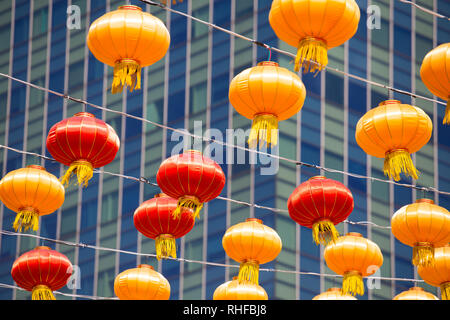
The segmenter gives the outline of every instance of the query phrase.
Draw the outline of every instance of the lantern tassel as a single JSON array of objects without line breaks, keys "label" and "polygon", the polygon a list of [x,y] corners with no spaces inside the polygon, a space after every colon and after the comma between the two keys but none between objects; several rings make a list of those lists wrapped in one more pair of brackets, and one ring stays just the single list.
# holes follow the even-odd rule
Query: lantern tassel
[{"label": "lantern tassel", "polygon": [[238,280],[240,284],[246,281],[259,285],[259,263],[255,261],[251,260],[247,260],[247,261],[242,262],[239,269]]},{"label": "lantern tassel", "polygon": [[311,72],[320,72],[328,63],[327,46],[323,40],[312,37],[306,37],[299,42],[295,62],[294,71],[298,72],[302,66],[304,73]]},{"label": "lantern tassel", "polygon": [[358,272],[351,271],[344,274],[342,289],[342,293],[345,294],[351,294],[354,296],[357,294],[362,296],[363,294],[364,296],[364,285],[361,274]]},{"label": "lantern tassel", "polygon": [[35,287],[34,287],[32,291],[32,300],[56,300],[50,288],[45,285],[39,285]]},{"label": "lantern tassel", "polygon": [[20,210],[17,214],[15,219],[13,223],[13,227],[16,232],[18,231],[21,232],[23,227],[23,231],[26,231],[31,228],[33,231],[37,231],[39,227],[39,215],[34,209],[30,208],[25,208],[27,209]]},{"label": "lantern tassel", "polygon": [[332,222],[329,220],[322,220],[313,224],[312,229],[312,234],[314,242],[318,245],[320,244],[325,245],[326,245],[331,242],[333,242],[339,237],[339,233]]},{"label": "lantern tassel", "polygon": [[443,120],[443,124],[446,125],[450,124],[450,100],[448,101],[447,102],[445,111],[445,115]]},{"label": "lantern tassel", "polygon": [[156,251],[157,259],[159,260],[162,258],[167,258],[170,256],[174,258],[176,258],[176,242],[175,238],[171,235],[167,234],[163,234],[158,236],[155,240],[156,244]]},{"label": "lantern tassel", "polygon": [[129,87],[129,91],[137,90],[141,88],[141,68],[139,64],[135,61],[130,59],[124,59],[117,62],[114,67],[114,75],[111,92],[113,94],[117,93],[122,92],[125,85]]},{"label": "lantern tassel", "polygon": [[428,244],[418,244],[413,247],[413,253],[412,262],[414,266],[430,266],[434,261],[434,248],[432,245]]},{"label": "lantern tassel", "polygon": [[92,178],[93,174],[93,168],[92,164],[86,161],[75,161],[70,165],[69,169],[65,172],[64,176],[60,179],[62,184],[66,187],[70,185],[70,180],[73,173],[75,172],[77,176],[77,179],[78,185],[83,185],[81,186],[87,187],[88,185],[88,181]]},{"label": "lantern tassel", "polygon": [[200,212],[203,206],[203,205],[197,198],[188,196],[187,197],[183,197],[179,198],[178,202],[177,207],[172,213],[173,220],[174,219],[179,219],[182,212],[182,208],[186,208],[194,210],[193,211],[193,215],[194,219],[196,218],[200,218]]},{"label": "lantern tassel", "polygon": [[407,151],[403,149],[399,149],[386,153],[383,170],[385,175],[388,176],[396,181],[400,181],[400,173],[404,173],[406,176],[410,176],[414,179],[418,179],[418,175],[421,173],[415,168],[410,155]]},{"label": "lantern tassel", "polygon": [[278,120],[276,116],[271,114],[259,114],[254,117],[249,137],[248,142],[249,147],[254,149],[258,144],[261,148],[265,143],[269,148],[270,144],[275,145],[277,144],[278,134],[277,130],[278,128]]},{"label": "lantern tassel", "polygon": [[443,283],[440,287],[441,293],[441,299],[444,300],[450,300],[450,282],[445,282],[447,283]]}]

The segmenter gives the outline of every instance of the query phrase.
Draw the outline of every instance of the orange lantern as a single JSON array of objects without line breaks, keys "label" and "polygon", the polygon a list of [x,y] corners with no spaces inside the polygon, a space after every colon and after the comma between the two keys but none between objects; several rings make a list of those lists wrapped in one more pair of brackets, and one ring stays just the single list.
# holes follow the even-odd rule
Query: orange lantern
[{"label": "orange lantern", "polygon": [[52,213],[60,208],[64,202],[65,196],[65,189],[58,179],[52,174],[46,171],[43,167],[36,165],[30,165],[25,168],[14,170],[5,175],[0,181],[0,199],[8,208],[17,213],[13,226],[14,230],[25,231],[31,228],[32,230],[37,231],[39,227],[39,216],[47,215]]},{"label": "orange lantern", "polygon": [[268,296],[264,288],[259,285],[253,283],[248,281],[244,281],[240,284],[237,277],[233,277],[233,281],[228,281],[216,288],[213,295],[213,300],[268,300]]},{"label": "orange lantern", "polygon": [[426,54],[423,60],[420,71],[421,78],[426,87],[436,96],[447,101],[447,106],[445,111],[445,115],[443,120],[443,124],[450,124],[450,51],[450,43],[445,43],[438,46]]},{"label": "orange lantern", "polygon": [[413,287],[408,290],[400,293],[393,298],[393,300],[439,300],[436,296],[430,293],[426,292],[423,288],[419,287]]},{"label": "orange lantern", "polygon": [[383,257],[380,248],[372,241],[363,237],[358,233],[351,232],[344,236],[339,237],[335,242],[331,242],[325,247],[324,256],[327,266],[336,273],[344,276],[342,287],[343,294],[349,293],[353,295],[357,294],[364,295],[364,286],[362,278],[374,274],[381,266],[383,262]]},{"label": "orange lantern", "polygon": [[[273,0],[269,15],[269,22],[277,37],[292,46],[297,47],[297,55],[295,61],[295,71],[299,71],[301,64],[305,72],[321,71],[328,63],[327,50],[341,45],[354,36],[357,30],[360,17],[360,10],[357,4],[354,0],[343,0],[339,1],[327,0]],[[316,62],[312,64],[309,60]]]},{"label": "orange lantern", "polygon": [[432,199],[418,199],[415,203],[404,206],[397,211],[391,218],[391,230],[393,234],[398,240],[404,244],[413,247],[413,253],[412,262],[415,266],[420,265],[427,265],[433,263],[434,248],[442,246],[450,241],[450,214],[448,210],[435,204]]},{"label": "orange lantern", "polygon": [[170,284],[164,276],[155,271],[153,267],[149,265],[142,264],[135,268],[125,270],[116,277],[114,283],[114,292],[120,300],[168,300],[170,296]]},{"label": "orange lantern", "polygon": [[334,288],[329,288],[327,291],[320,294],[314,297],[312,300],[356,300],[358,299],[349,294],[344,294],[342,293],[342,289],[340,288],[332,287]]},{"label": "orange lantern", "polygon": [[434,263],[430,265],[419,266],[417,270],[420,277],[428,284],[436,287],[440,287],[442,300],[450,300],[450,244],[435,249],[434,259]]},{"label": "orange lantern", "polygon": [[229,91],[229,101],[239,114],[253,121],[248,143],[251,148],[255,148],[259,140],[260,145],[265,141],[268,147],[270,144],[277,145],[277,133],[271,130],[278,130],[278,122],[288,119],[300,111],[303,106],[306,94],[305,86],[297,75],[284,68],[279,67],[278,63],[270,61],[259,62],[255,67],[246,69],[233,78],[230,84]]},{"label": "orange lantern", "polygon": [[276,258],[282,249],[282,243],[280,238],[275,230],[263,224],[261,219],[249,218],[244,222],[239,223],[230,227],[223,236],[222,244],[227,255],[232,259],[240,263],[238,279],[240,283],[247,280],[258,285],[259,273],[259,265],[270,262]]},{"label": "orange lantern", "polygon": [[368,111],[357,123],[355,137],[358,144],[366,153],[372,156],[380,158],[384,158],[384,174],[392,178],[396,181],[400,180],[400,173],[404,173],[414,179],[418,179],[418,172],[414,166],[410,154],[417,152],[428,142],[431,137],[433,126],[430,117],[420,108],[402,103],[397,100],[387,100],[379,104],[379,106]]},{"label": "orange lantern", "polygon": [[141,80],[141,68],[155,63],[164,57],[170,45],[170,34],[162,21],[149,13],[143,12],[140,7],[132,5],[122,5],[117,10],[106,13],[91,24],[87,38],[87,44],[90,50],[97,60],[114,67],[114,77],[112,85],[112,94],[117,93],[122,91],[125,85],[129,87],[130,93],[135,89],[140,89]]}]

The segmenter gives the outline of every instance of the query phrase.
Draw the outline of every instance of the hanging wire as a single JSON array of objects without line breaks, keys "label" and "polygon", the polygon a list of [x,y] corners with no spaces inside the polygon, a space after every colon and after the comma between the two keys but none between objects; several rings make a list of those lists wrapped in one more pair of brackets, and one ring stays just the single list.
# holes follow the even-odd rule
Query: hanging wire
[{"label": "hanging wire", "polygon": [[446,16],[441,14],[434,11],[421,6],[411,1],[405,0],[399,0],[400,2],[411,5],[420,10],[427,13],[437,17],[440,18],[445,19],[450,21],[450,18]]},{"label": "hanging wire", "polygon": [[[19,79],[3,73],[0,73],[0,75],[7,78],[29,86],[61,97],[69,100],[91,106],[91,107],[117,114],[154,125],[155,126],[178,133],[182,135],[189,136],[206,142],[219,144],[225,147],[233,148],[269,157],[291,163],[299,166],[303,166],[331,173],[338,173],[360,179],[366,179],[395,185],[433,193],[437,193],[445,195],[450,195],[450,192],[441,191],[433,187],[424,187],[388,180],[357,174],[308,163],[291,159],[274,154],[269,153],[232,144],[218,140],[193,134],[184,129],[177,129],[137,116],[132,115],[125,112],[109,109],[89,102],[81,99],[72,97],[68,95]],[[9,147],[3,146],[5,148],[13,149]]]},{"label": "hanging wire", "polygon": [[[40,239],[69,246],[84,248],[88,248],[96,250],[107,251],[138,256],[156,258],[156,254],[144,253],[111,248],[102,247],[86,244],[48,238],[36,235],[13,232],[5,230],[0,230],[0,234],[12,236],[22,236]],[[274,272],[296,274],[302,275],[321,276],[337,278],[342,278],[343,275],[301,271],[267,268],[260,268],[259,270],[263,272]],[[237,264],[227,264],[182,258],[178,258],[168,257],[167,260],[179,261],[180,262],[194,263],[211,266],[222,267],[238,268],[241,266]],[[390,281],[421,282],[425,282],[423,280],[404,278],[378,277],[376,276],[370,276],[366,278]]]}]

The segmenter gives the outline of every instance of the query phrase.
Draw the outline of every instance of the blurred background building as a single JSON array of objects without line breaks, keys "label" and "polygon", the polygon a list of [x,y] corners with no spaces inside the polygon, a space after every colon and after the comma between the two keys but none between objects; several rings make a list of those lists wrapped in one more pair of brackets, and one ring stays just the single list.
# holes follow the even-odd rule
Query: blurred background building
[{"label": "blurred background building", "polygon": [[[203,129],[216,128],[225,133],[226,128],[250,128],[251,122],[235,112],[228,101],[228,82],[239,72],[269,57],[268,50],[168,11],[133,0],[13,0],[2,2],[0,14],[0,72],[114,110],[118,110],[175,128],[185,128],[192,132],[195,121],[202,121]],[[413,157],[421,176],[416,184],[450,191],[450,128],[442,125],[444,109],[441,105],[394,92],[332,71],[323,71],[317,76],[303,75],[307,96],[303,109],[290,119],[280,123],[279,154],[284,157],[352,173],[384,179],[381,159],[368,157],[356,144],[354,133],[357,120],[368,110],[389,97],[422,107],[433,120],[434,132],[428,144]],[[348,219],[359,224],[343,223],[337,229],[342,233],[357,231],[379,244],[384,256],[383,266],[376,275],[389,278],[420,279],[410,261],[412,249],[398,242],[389,231],[390,216],[400,207],[422,197],[434,199],[436,203],[450,209],[450,197],[335,173],[331,174],[280,160],[277,175],[260,175],[261,164],[249,164],[221,164],[228,180],[221,196],[263,206],[285,209],[288,197],[297,185],[315,175],[322,174],[345,183],[353,193],[356,207]],[[329,66],[363,78],[421,95],[432,97],[420,79],[419,70],[424,54],[439,44],[450,41],[450,25],[448,21],[396,0],[356,0],[362,12],[359,27],[355,36],[344,45],[329,51]],[[156,181],[156,173],[160,163],[171,154],[171,149],[179,141],[172,141],[170,131],[113,113],[70,101],[0,76],[0,144],[18,149],[50,156],[45,147],[46,134],[53,124],[80,111],[87,110],[112,125],[121,139],[121,148],[114,162],[104,167],[105,171]],[[177,241],[179,258],[220,263],[235,263],[226,257],[221,241],[226,228],[249,217],[256,217],[277,230],[283,240],[283,250],[276,260],[261,267],[294,271],[298,273],[260,272],[260,282],[271,299],[309,299],[332,286],[340,286],[341,279],[325,275],[333,274],[322,258],[323,249],[312,242],[311,231],[295,224],[286,214],[217,199],[205,205],[200,219],[189,234]],[[139,235],[133,224],[133,212],[141,202],[160,192],[157,187],[121,177],[96,173],[86,189],[67,188],[65,204],[59,211],[40,219],[40,230],[36,234],[42,237],[134,252],[155,253],[154,241]],[[237,269],[192,262],[157,260],[136,255],[72,246],[34,238],[1,234],[0,239],[0,283],[14,285],[9,271],[15,258],[39,244],[47,245],[67,255],[79,271],[79,286],[62,288],[61,292],[89,296],[114,297],[113,282],[117,273],[141,263],[151,264],[170,281],[172,299],[211,299],[215,288],[237,274]],[[165,58],[142,71],[143,90],[111,95],[112,69],[97,61],[87,48],[85,40],[90,23],[105,13],[127,3],[140,6],[164,21],[171,33],[171,46]],[[172,8],[289,52],[296,50],[277,39],[268,22],[271,0],[186,0]],[[59,177],[64,168],[54,162],[0,148],[0,168],[2,175],[29,164],[40,164]],[[387,279],[358,299],[389,299],[412,286],[413,282]],[[416,4],[450,17],[450,3],[446,0],[415,0]],[[0,211],[0,229],[11,231],[15,214],[2,205]],[[30,299],[30,293],[15,289],[0,288],[0,299]],[[293,63],[290,57],[272,52],[271,59],[292,70]],[[380,24],[366,22],[379,11]],[[420,283],[428,291],[438,295],[437,289]],[[70,20],[78,9],[80,21]],[[56,299],[73,299],[58,294]]]}]

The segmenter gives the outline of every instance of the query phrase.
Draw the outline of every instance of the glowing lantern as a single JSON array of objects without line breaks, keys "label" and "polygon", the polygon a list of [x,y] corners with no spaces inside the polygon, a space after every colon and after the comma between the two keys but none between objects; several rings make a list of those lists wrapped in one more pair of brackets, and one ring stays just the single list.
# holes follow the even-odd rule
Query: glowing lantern
[{"label": "glowing lantern", "polygon": [[449,244],[435,249],[434,256],[434,260],[433,264],[421,266],[418,266],[417,270],[420,277],[428,284],[436,287],[440,287],[442,300],[450,300],[450,245]]},{"label": "glowing lantern", "polygon": [[[343,0],[339,1],[327,0],[273,0],[269,15],[269,22],[277,37],[292,46],[297,47],[297,55],[295,61],[295,71],[299,71],[301,64],[306,72],[321,71],[328,63],[327,50],[341,45],[353,37],[357,30],[360,17],[360,10],[357,4],[354,0]],[[310,63],[309,59],[320,64]]]},{"label": "glowing lantern", "polygon": [[423,60],[420,71],[421,78],[426,87],[436,96],[447,101],[447,105],[443,122],[445,124],[450,124],[450,66],[450,43],[445,43],[438,46],[426,54]]},{"label": "glowing lantern", "polygon": [[145,201],[135,210],[133,219],[136,229],[148,238],[155,239],[156,245],[157,259],[171,257],[176,258],[176,239],[181,237],[188,233],[193,228],[195,220],[191,209],[183,208],[181,214],[176,218],[172,218],[172,213],[177,207],[177,200],[164,194],[158,194],[152,199]]},{"label": "glowing lantern", "polygon": [[248,281],[239,282],[237,277],[233,277],[233,281],[228,281],[220,285],[214,292],[213,296],[213,300],[268,300],[268,296],[264,288],[259,285],[253,283]]},{"label": "glowing lantern", "polygon": [[222,244],[227,255],[232,259],[240,263],[240,267],[238,277],[238,281],[242,283],[247,280],[258,285],[259,273],[259,265],[267,263],[275,259],[282,249],[282,243],[280,238],[275,230],[263,224],[260,219],[249,218],[245,221],[232,226],[227,230],[222,239]]},{"label": "glowing lantern", "polygon": [[65,190],[63,186],[57,178],[42,167],[37,165],[30,165],[25,168],[14,170],[5,175],[0,182],[0,199],[8,208],[17,213],[13,226],[16,231],[26,231],[30,228],[36,232],[39,228],[39,216],[47,215],[52,213],[61,207],[64,202],[65,196]]},{"label": "glowing lantern", "polygon": [[80,112],[53,125],[48,134],[46,142],[47,149],[54,159],[63,164],[70,167],[61,179],[62,183],[68,187],[72,174],[76,173],[79,186],[80,185],[88,186],[88,181],[93,177],[93,169],[101,167],[106,165],[113,161],[120,147],[120,141],[114,129],[108,124],[101,120],[94,117],[94,115],[86,112]]},{"label": "glowing lantern", "polygon": [[170,34],[162,21],[149,13],[143,12],[140,7],[132,5],[122,5],[117,10],[106,13],[91,24],[87,38],[87,44],[90,50],[96,59],[110,66],[114,67],[114,77],[112,85],[112,93],[122,92],[124,85],[129,87],[130,93],[135,89],[140,89],[141,79],[141,68],[151,65],[160,60],[165,56],[170,44]]},{"label": "glowing lantern", "polygon": [[430,199],[418,199],[415,203],[404,206],[397,211],[391,218],[391,230],[394,236],[401,242],[409,246],[413,247],[413,253],[412,262],[415,266],[431,264],[433,262],[434,248],[442,246],[450,242],[450,215],[449,211],[442,207],[437,205]]},{"label": "glowing lantern", "polygon": [[278,122],[285,120],[291,117],[302,109],[306,94],[305,88],[299,77],[285,68],[279,67],[278,63],[269,61],[261,62],[256,66],[245,70],[233,78],[230,84],[229,93],[229,98],[230,102],[237,112],[243,116],[253,121],[248,143],[251,148],[255,148],[259,140],[261,146],[265,141],[268,145],[277,145],[277,132],[272,130],[278,129]]},{"label": "glowing lantern", "polygon": [[52,292],[64,287],[72,274],[73,270],[72,264],[66,256],[45,246],[39,246],[34,249],[23,254],[16,259],[12,266],[11,273],[13,279],[19,287],[32,292],[32,300],[56,300]]},{"label": "glowing lantern", "polygon": [[329,288],[327,291],[320,294],[314,297],[312,300],[357,300],[355,297],[349,294],[343,294],[341,288],[336,288],[332,287],[334,288]]},{"label": "glowing lantern", "polygon": [[436,296],[423,290],[423,288],[419,287],[413,287],[408,290],[400,293],[393,298],[393,300],[439,300]]},{"label": "glowing lantern", "polygon": [[372,241],[363,237],[358,233],[351,232],[344,236],[339,237],[336,241],[332,242],[325,247],[324,253],[324,257],[328,267],[336,273],[344,276],[342,287],[342,292],[345,294],[349,293],[353,295],[364,295],[364,287],[362,278],[374,274],[381,266],[383,262],[383,257],[380,248]]},{"label": "glowing lantern", "polygon": [[354,207],[353,197],[349,189],[339,182],[322,176],[315,176],[299,185],[290,196],[288,200],[288,209],[290,217],[299,224],[305,227],[312,229],[313,238],[316,244],[320,243],[324,245],[339,238],[339,233],[334,226],[345,220],[350,214]]},{"label": "glowing lantern", "polygon": [[125,270],[116,277],[114,283],[114,291],[117,297],[121,300],[168,300],[170,296],[170,285],[166,278],[151,267],[153,266],[142,264],[135,268]]},{"label": "glowing lantern", "polygon": [[202,207],[204,203],[210,201],[219,196],[225,184],[225,175],[219,165],[214,160],[202,155],[198,150],[189,150],[181,154],[175,155],[162,162],[156,176],[158,185],[164,193],[173,198],[178,199],[178,207],[172,212],[175,219],[181,214],[181,207],[188,208],[193,210],[193,216],[198,218]]},{"label": "glowing lantern", "polygon": [[400,180],[400,173],[404,173],[414,179],[418,179],[418,172],[414,166],[410,154],[414,153],[421,149],[429,140],[431,136],[433,126],[431,120],[427,114],[420,108],[402,103],[396,100],[387,100],[379,104],[379,106],[368,111],[357,123],[355,137],[358,144],[366,153],[372,156],[380,158],[385,158],[384,163],[384,174],[397,181]]}]

